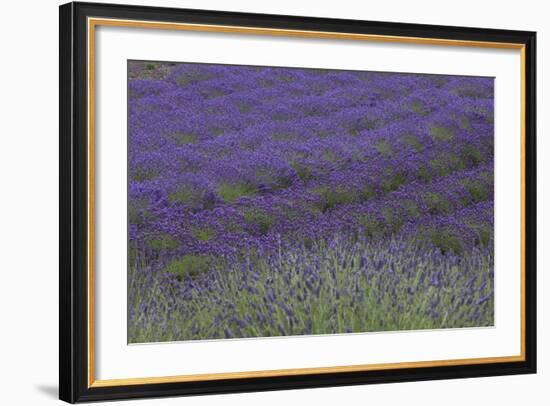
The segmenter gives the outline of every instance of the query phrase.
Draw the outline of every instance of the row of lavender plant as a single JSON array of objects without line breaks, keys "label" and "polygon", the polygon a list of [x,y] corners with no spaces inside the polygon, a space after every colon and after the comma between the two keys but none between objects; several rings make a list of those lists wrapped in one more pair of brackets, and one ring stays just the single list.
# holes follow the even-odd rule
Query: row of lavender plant
[{"label": "row of lavender plant", "polygon": [[329,240],[321,240],[312,246],[281,247],[278,251],[266,256],[251,253],[238,261],[228,259],[201,276],[180,281],[150,266],[131,267],[129,278],[129,334],[133,342],[149,342],[246,337],[386,331],[482,326],[491,326],[493,322],[493,253],[487,246],[474,248],[466,253],[456,255],[398,239],[369,240],[363,237],[358,240],[335,236]]}]

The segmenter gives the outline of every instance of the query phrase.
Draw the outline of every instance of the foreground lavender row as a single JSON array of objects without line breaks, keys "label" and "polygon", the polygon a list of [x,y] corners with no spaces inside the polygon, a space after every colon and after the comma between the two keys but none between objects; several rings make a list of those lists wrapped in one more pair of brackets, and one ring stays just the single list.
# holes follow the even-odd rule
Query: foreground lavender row
[{"label": "foreground lavender row", "polygon": [[491,250],[474,248],[464,255],[442,254],[440,250],[429,250],[400,240],[354,241],[336,238],[329,241],[321,241],[313,247],[290,247],[265,257],[250,255],[238,262],[225,261],[208,273],[206,277],[194,280],[189,278],[180,283],[151,268],[131,267],[129,279],[129,307],[130,317],[129,334],[135,342],[145,342],[243,337],[341,333],[374,331],[428,329],[493,325],[493,256]]},{"label": "foreground lavender row", "polygon": [[487,78],[189,64],[129,62],[129,174],[128,197],[129,239],[129,342],[356,332],[451,327],[491,326],[493,319],[493,79]]}]

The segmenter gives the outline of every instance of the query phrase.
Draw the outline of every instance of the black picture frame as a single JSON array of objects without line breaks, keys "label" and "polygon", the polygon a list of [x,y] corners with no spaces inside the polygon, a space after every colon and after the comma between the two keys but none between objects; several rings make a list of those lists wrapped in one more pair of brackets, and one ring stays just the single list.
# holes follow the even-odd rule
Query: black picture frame
[{"label": "black picture frame", "polygon": [[[153,397],[229,393],[397,382],[536,373],[536,36],[535,32],[334,19],[195,10],[73,2],[60,6],[60,32],[59,36],[60,64],[60,103],[59,107],[60,141],[59,179],[60,183],[59,208],[60,223],[59,314],[60,318],[59,365],[59,399],[72,403],[76,402]],[[512,362],[480,363],[461,365],[435,366],[352,372],[314,373],[299,375],[209,380],[211,381],[153,383],[94,387],[89,384],[88,321],[88,228],[87,126],[88,122],[87,97],[87,21],[88,17],[267,28],[377,35],[385,36],[519,44],[523,47],[525,55],[524,105],[525,159],[524,211],[525,245],[524,265],[525,270],[524,287],[524,359]]]}]

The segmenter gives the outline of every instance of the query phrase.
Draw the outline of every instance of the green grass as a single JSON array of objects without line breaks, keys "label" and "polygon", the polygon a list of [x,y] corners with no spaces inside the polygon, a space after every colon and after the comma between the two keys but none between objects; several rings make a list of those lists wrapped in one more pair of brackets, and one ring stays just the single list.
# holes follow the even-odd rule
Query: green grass
[{"label": "green grass", "polygon": [[195,202],[197,198],[195,191],[192,188],[184,186],[180,186],[177,190],[169,195],[169,200],[173,202],[177,202],[183,204],[190,204]]},{"label": "green grass", "polygon": [[253,196],[257,193],[257,189],[254,185],[247,183],[239,183],[233,184],[227,183],[223,183],[219,185],[217,190],[218,194],[225,202],[232,203],[238,200],[239,198],[247,196]]},{"label": "green grass", "polygon": [[484,246],[488,246],[491,242],[493,240],[493,236],[494,232],[492,227],[482,224],[480,224],[474,220],[466,221],[466,223],[470,229],[474,231],[477,235],[478,243]]},{"label": "green grass", "polygon": [[188,185],[181,185],[174,191],[168,195],[168,200],[174,203],[176,203],[190,206],[193,210],[203,210],[212,209],[216,202],[212,199],[205,199],[204,195],[204,191],[198,190],[192,186]]},{"label": "green grass", "polygon": [[459,255],[463,253],[464,247],[463,242],[459,236],[453,230],[447,229],[425,229],[418,238],[421,241],[429,242],[439,249],[440,249],[443,254],[450,252]]},{"label": "green grass", "polygon": [[274,140],[279,141],[285,141],[292,140],[296,138],[296,134],[292,132],[288,131],[286,132],[282,131],[284,132],[277,132],[273,134],[272,134],[271,138]]},{"label": "green grass", "polygon": [[422,102],[418,101],[413,101],[410,105],[411,110],[415,113],[421,116],[424,116],[430,113],[430,111]]},{"label": "green grass", "polygon": [[180,258],[172,260],[164,269],[165,272],[174,276],[180,281],[186,278],[194,278],[208,271],[213,262],[212,258],[210,256],[189,254]]},{"label": "green grass", "polygon": [[223,128],[217,127],[213,127],[215,128],[210,129],[211,133],[215,136],[219,136],[223,134],[224,134],[225,130]]},{"label": "green grass", "polygon": [[212,74],[200,71],[200,68],[194,71],[190,70],[186,72],[179,75],[176,79],[176,83],[181,86],[187,86],[192,84],[201,82],[209,80],[213,78]]},{"label": "green grass", "polygon": [[275,222],[275,218],[267,213],[259,209],[251,208],[244,211],[244,219],[248,224],[253,225],[257,227],[261,235],[267,234]]},{"label": "green grass", "polygon": [[393,150],[392,146],[388,141],[384,139],[380,139],[375,143],[375,147],[378,152],[382,155],[386,157],[391,157],[393,154]]},{"label": "green grass", "polygon": [[484,158],[480,150],[475,147],[469,144],[467,144],[462,148],[461,153],[462,160],[469,161],[474,165],[472,166],[476,166],[478,165],[484,161]]},{"label": "green grass", "polygon": [[158,251],[175,249],[179,246],[179,242],[168,234],[164,234],[146,239],[146,243],[149,248]]},{"label": "green grass", "polygon": [[398,172],[399,173],[394,173],[387,177],[382,183],[382,188],[385,193],[388,193],[397,189],[406,182],[406,177],[404,173]]},{"label": "green grass", "polygon": [[470,119],[466,116],[461,116],[458,121],[459,123],[460,128],[461,128],[468,131],[472,131],[473,128],[472,127]]},{"label": "green grass", "polygon": [[432,168],[436,171],[439,176],[444,176],[448,175],[457,170],[462,170],[466,168],[466,165],[463,159],[459,156],[453,153],[448,152],[444,152],[434,159],[430,160],[430,164]]},{"label": "green grass", "polygon": [[412,147],[416,152],[421,152],[424,148],[423,144],[419,141],[417,137],[411,134],[406,134],[402,136],[402,140],[408,145]]},{"label": "green grass", "polygon": [[407,215],[407,217],[412,218],[414,218],[420,216],[420,211],[415,201],[408,199],[402,201],[402,203],[406,211]]},{"label": "green grass", "polygon": [[248,103],[243,102],[238,104],[238,108],[240,113],[247,113],[251,111],[252,110],[252,106]]},{"label": "green grass", "polygon": [[384,218],[384,222],[387,229],[389,233],[395,233],[400,230],[404,222],[403,217],[398,214],[395,214],[392,209],[388,208],[382,209],[382,214]]},{"label": "green grass", "polygon": [[339,162],[341,159],[335,152],[328,150],[323,153],[323,158],[330,162],[336,163],[334,162]]},{"label": "green grass", "polygon": [[179,132],[173,133],[173,137],[175,141],[178,145],[182,145],[193,144],[197,142],[197,136],[193,134],[189,133]]},{"label": "green grass", "polygon": [[206,227],[204,228],[193,228],[192,231],[192,235],[197,239],[200,241],[208,241],[213,238],[216,234],[216,233],[212,228]]},{"label": "green grass", "polygon": [[130,176],[132,180],[139,182],[141,182],[154,179],[158,176],[158,170],[151,168],[137,167],[132,171]]},{"label": "green grass", "polygon": [[307,165],[297,161],[293,161],[289,164],[294,170],[299,178],[303,181],[306,181],[312,178],[312,173],[311,168],[307,166]]},{"label": "green grass", "polygon": [[366,238],[381,237],[386,233],[386,229],[385,224],[374,217],[369,215],[363,215],[358,218],[358,222],[361,226],[363,234]]},{"label": "green grass", "polygon": [[129,223],[133,224],[142,225],[147,220],[151,219],[153,216],[148,207],[148,201],[141,199],[135,199],[129,201],[128,208],[128,219]]},{"label": "green grass", "polygon": [[470,179],[462,180],[462,183],[467,190],[471,197],[473,202],[475,203],[487,200],[489,197],[489,189],[487,185],[483,182],[479,180]]},{"label": "green grass", "polygon": [[316,188],[311,191],[316,194],[320,197],[318,204],[319,210],[324,213],[333,208],[339,205],[353,203],[358,201],[358,195],[355,191],[351,190],[346,190],[340,187],[321,186]]},{"label": "green grass", "polygon": [[428,212],[433,215],[448,213],[451,211],[452,207],[450,202],[445,198],[439,194],[435,192],[428,192],[424,195],[423,199],[428,208]]},{"label": "green grass", "polygon": [[349,125],[348,129],[348,133],[353,136],[358,136],[362,131],[367,130],[372,130],[378,127],[379,122],[375,118],[367,117],[363,117],[356,120]]},{"label": "green grass", "polygon": [[432,174],[426,166],[421,166],[423,167],[420,167],[417,173],[417,177],[424,182],[429,183],[433,179],[433,175]]},{"label": "green grass", "polygon": [[377,195],[376,194],[372,187],[368,185],[365,185],[360,192],[360,198],[362,201],[366,201],[371,199],[375,197]]},{"label": "green grass", "polygon": [[442,142],[443,141],[448,142],[453,140],[455,136],[454,131],[450,128],[443,126],[432,126],[429,131],[430,136],[431,136],[434,141]]}]

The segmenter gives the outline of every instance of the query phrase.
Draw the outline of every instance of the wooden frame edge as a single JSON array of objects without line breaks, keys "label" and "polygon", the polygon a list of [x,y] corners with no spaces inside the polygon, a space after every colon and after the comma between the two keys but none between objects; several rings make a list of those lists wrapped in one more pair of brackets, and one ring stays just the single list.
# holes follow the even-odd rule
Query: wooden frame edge
[{"label": "wooden frame edge", "polygon": [[[475,47],[519,50],[521,62],[521,163],[522,167],[521,182],[522,197],[524,196],[525,180],[524,166],[525,142],[525,45],[514,43],[493,43],[481,41],[469,41],[405,37],[405,41],[400,41],[400,37],[363,34],[355,34],[314,31],[257,28],[253,27],[223,26],[202,24],[168,23],[134,20],[95,18],[88,18],[88,45],[89,121],[88,125],[89,155],[89,208],[88,212],[89,226],[88,291],[89,295],[88,308],[88,346],[88,388],[149,384],[253,378],[258,377],[275,377],[293,375],[323,374],[349,372],[360,372],[406,368],[417,368],[512,362],[525,362],[525,308],[524,287],[525,283],[524,254],[524,222],[521,223],[521,245],[522,259],[521,282],[521,322],[521,351],[519,356],[488,357],[483,358],[372,364],[326,367],[216,373],[137,378],[95,380],[94,321],[94,223],[94,189],[95,185],[94,170],[94,130],[95,110],[94,106],[95,42],[95,27],[100,26],[123,27],[208,32],[235,33],[240,34],[282,36],[309,38],[322,38],[429,45]],[[524,217],[525,198],[521,198],[522,217]]]},{"label": "wooden frame edge", "polygon": [[[60,399],[71,402],[113,399],[143,396],[166,396],[171,394],[213,393],[351,384],[523,373],[536,372],[536,268],[536,246],[536,202],[525,201],[536,195],[535,170],[536,66],[536,33],[434,26],[432,30],[424,32],[419,24],[382,23],[386,28],[375,28],[374,32],[388,30],[426,33],[426,37],[348,33],[341,31],[323,31],[280,28],[262,28],[246,25],[206,24],[191,22],[156,22],[147,18],[171,9],[87,3],[69,3],[59,7],[60,24],[60,231]],[[87,124],[87,180],[86,218],[88,236],[94,236],[94,151],[93,147],[94,123],[94,93],[78,89],[83,68],[86,72],[86,85],[93,84],[94,71],[89,69],[90,43],[93,52],[96,25],[121,26],[134,26],[135,22],[159,29],[182,29],[200,32],[218,32],[262,35],[410,43],[441,46],[460,46],[519,50],[521,59],[521,275],[521,348],[519,356],[511,356],[329,367],[288,369],[99,380],[95,379],[94,300],[94,238],[80,242],[75,240],[81,230],[79,208],[85,204],[78,200],[81,190],[74,176],[79,174],[81,119]],[[190,21],[216,19],[232,21],[244,18],[261,21],[261,15],[173,9],[182,21],[187,21],[186,12],[190,12]],[[325,26],[330,21],[342,26],[352,21],[305,18],[304,26],[318,25]],[[79,252],[88,251],[86,276],[79,276]],[[88,47],[83,56],[80,48],[83,34],[80,25],[83,17],[94,24],[84,27],[84,40]],[[89,103],[85,108],[89,121],[79,113],[82,94],[87,94]],[[86,286],[86,309],[80,309],[79,286]],[[488,34],[488,41],[452,39],[457,38],[480,38]],[[271,21],[265,25],[285,26],[284,20]],[[86,331],[86,352],[82,347],[81,331]],[[125,15],[133,13],[148,19],[127,19]],[[302,26],[301,17],[289,17],[297,19],[290,25]],[[381,372],[398,370],[396,377]],[[83,322],[78,318],[85,311],[88,320]],[[220,382],[216,389],[207,384]],[[449,31],[449,40],[440,36]],[[100,10],[97,17],[89,10]],[[417,375],[404,370],[419,370]],[[122,16],[124,18],[111,18],[104,15]],[[362,372],[374,373],[357,377]],[[285,382],[270,378],[286,378]],[[511,38],[511,42],[497,41]],[[362,32],[361,26],[353,28]],[[88,329],[81,330],[84,323]],[[266,15],[266,20],[275,16]]]},{"label": "wooden frame edge", "polygon": [[519,43],[497,42],[432,38],[353,33],[288,29],[282,29],[242,26],[189,23],[157,22],[153,21],[90,17],[89,23],[92,30],[96,26],[143,28],[169,30],[176,30],[204,32],[229,33],[251,35],[281,36],[288,37],[330,39],[353,40],[375,42],[398,43],[439,46],[455,46],[489,48],[504,49],[520,49],[525,46]]},{"label": "wooden frame edge", "polygon": [[90,387],[94,388],[103,387],[124,386],[150,384],[211,381],[227,379],[265,378],[317,374],[329,374],[353,372],[384,371],[397,369],[424,368],[449,366],[470,365],[513,362],[520,362],[525,360],[525,356],[519,355],[517,356],[477,358],[450,360],[424,361],[357,365],[310,368],[285,369],[258,371],[252,371],[206,374],[181,375],[138,378],[131,378],[100,380],[95,380]]}]

